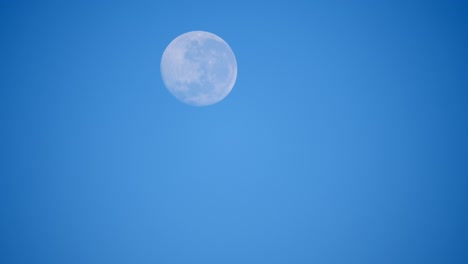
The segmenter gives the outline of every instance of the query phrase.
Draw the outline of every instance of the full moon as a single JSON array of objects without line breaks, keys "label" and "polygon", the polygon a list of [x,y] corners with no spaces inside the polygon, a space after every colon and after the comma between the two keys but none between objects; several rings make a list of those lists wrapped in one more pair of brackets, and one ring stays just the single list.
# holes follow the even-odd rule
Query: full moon
[{"label": "full moon", "polygon": [[205,106],[214,104],[224,99],[231,91],[235,83],[237,75],[237,64],[235,56],[229,45],[217,35],[203,31],[192,31],[181,35],[175,38],[167,47],[162,55],[161,64],[161,73],[163,81],[168,90],[179,100],[187,104],[195,106]]}]

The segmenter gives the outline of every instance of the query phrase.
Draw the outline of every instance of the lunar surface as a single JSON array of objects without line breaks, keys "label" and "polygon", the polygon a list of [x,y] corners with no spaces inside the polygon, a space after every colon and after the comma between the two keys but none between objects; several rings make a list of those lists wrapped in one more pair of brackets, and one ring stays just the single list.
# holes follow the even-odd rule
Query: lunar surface
[{"label": "lunar surface", "polygon": [[181,35],[176,38],[168,45],[163,54],[161,61],[161,72],[164,83],[168,90],[179,100],[187,104],[195,106],[205,106],[214,104],[224,99],[231,91],[235,83],[237,75],[237,64],[235,56],[228,44],[222,39],[216,35],[208,32],[200,31],[193,31]]}]

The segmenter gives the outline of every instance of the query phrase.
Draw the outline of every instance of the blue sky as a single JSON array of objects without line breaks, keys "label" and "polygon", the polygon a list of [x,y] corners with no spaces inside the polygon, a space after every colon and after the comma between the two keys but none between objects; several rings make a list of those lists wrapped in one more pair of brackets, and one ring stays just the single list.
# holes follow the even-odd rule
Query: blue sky
[{"label": "blue sky", "polygon": [[[3,1],[0,5],[1,58],[0,63],[0,263],[257,263],[468,263],[468,223],[468,108],[468,4],[460,1],[334,1],[112,1]],[[193,30],[211,31],[221,37],[233,48],[238,64],[238,81],[229,96],[216,105],[200,108],[182,105],[164,87],[158,66],[165,47],[178,35]]]}]

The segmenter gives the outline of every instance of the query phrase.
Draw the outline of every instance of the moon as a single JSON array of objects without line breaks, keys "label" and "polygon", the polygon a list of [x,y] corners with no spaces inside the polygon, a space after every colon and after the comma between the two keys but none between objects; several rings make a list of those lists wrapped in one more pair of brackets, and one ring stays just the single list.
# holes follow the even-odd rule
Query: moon
[{"label": "moon", "polygon": [[237,75],[237,62],[234,53],[228,44],[221,38],[213,33],[202,31],[192,31],[183,34],[177,37],[168,45],[163,54],[161,61],[161,73],[163,81],[169,92],[182,102],[194,106],[205,106],[212,105],[224,99],[231,91],[236,81]]}]

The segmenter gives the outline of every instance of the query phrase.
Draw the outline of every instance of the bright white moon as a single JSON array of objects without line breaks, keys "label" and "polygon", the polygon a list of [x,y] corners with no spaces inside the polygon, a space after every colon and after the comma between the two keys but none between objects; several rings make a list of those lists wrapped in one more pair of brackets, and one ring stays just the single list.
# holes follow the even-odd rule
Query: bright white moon
[{"label": "bright white moon", "polygon": [[169,91],[179,100],[187,104],[195,106],[205,106],[214,104],[225,98],[231,91],[235,83],[237,75],[237,64],[235,56],[228,44],[222,39],[216,35],[208,32],[200,31],[193,31],[181,35],[176,38],[168,45],[163,54],[161,61],[161,72],[164,83]]}]

